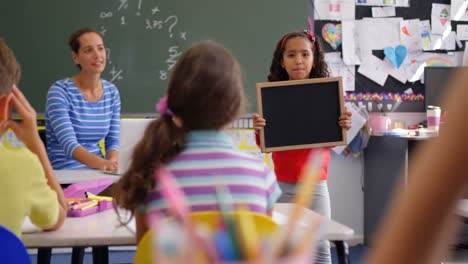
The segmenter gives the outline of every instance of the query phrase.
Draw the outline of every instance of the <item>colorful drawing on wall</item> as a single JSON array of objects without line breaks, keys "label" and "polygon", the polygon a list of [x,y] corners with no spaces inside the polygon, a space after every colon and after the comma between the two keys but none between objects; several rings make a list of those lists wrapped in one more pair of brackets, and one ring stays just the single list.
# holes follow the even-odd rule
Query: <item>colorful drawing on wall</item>
[{"label": "colorful drawing on wall", "polygon": [[325,41],[336,51],[337,47],[341,45],[342,37],[341,39],[341,35],[342,29],[341,24],[336,24],[328,23],[323,26],[322,31],[322,36]]},{"label": "colorful drawing on wall", "polygon": [[455,66],[452,61],[446,58],[437,56],[433,56],[435,57],[431,57],[425,61],[426,65],[426,66],[433,67],[450,67]]},{"label": "colorful drawing on wall", "polygon": [[405,59],[407,54],[407,49],[404,45],[399,45],[394,48],[392,47],[388,47],[384,48],[384,53],[386,57],[387,57],[394,66],[394,67],[398,69],[401,65]]},{"label": "colorful drawing on wall", "polygon": [[448,8],[444,8],[440,13],[440,21],[443,26],[445,26],[445,25],[449,19],[449,13],[447,9]]},{"label": "colorful drawing on wall", "polygon": [[441,4],[433,3],[432,5],[431,18],[432,34],[444,35],[451,31],[451,17],[450,10],[451,6],[446,4]]},{"label": "colorful drawing on wall", "polygon": [[394,6],[409,7],[409,0],[355,0],[356,4],[356,5],[360,5],[379,6]]},{"label": "colorful drawing on wall", "polygon": [[408,19],[410,20],[406,20],[400,21],[400,44],[406,46],[408,50],[412,51],[417,50],[421,50],[422,48],[422,43],[420,29],[420,20],[418,19]]},{"label": "colorful drawing on wall", "polygon": [[402,27],[402,32],[406,35],[411,37],[411,34],[409,32],[407,27],[405,26]]},{"label": "colorful drawing on wall", "polygon": [[421,38],[423,42],[423,48],[424,50],[429,49],[430,49],[431,45],[431,41],[430,34],[428,31],[425,31],[421,32]]}]

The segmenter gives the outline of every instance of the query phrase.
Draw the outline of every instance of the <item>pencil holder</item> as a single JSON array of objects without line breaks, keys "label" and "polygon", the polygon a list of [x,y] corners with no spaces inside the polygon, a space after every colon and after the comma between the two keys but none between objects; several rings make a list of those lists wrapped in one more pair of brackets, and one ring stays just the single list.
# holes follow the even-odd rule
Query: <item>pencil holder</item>
[{"label": "pencil holder", "polygon": [[[314,256],[315,237],[311,237],[307,244],[303,249],[294,254],[281,257],[274,257],[270,254],[266,254],[265,250],[260,246],[256,251],[257,258],[250,260],[244,260],[228,261],[210,258],[205,254],[208,250],[201,254],[197,253],[202,246],[203,242],[197,241],[192,241],[188,244],[182,243],[188,246],[188,250],[177,257],[169,256],[165,253],[161,254],[160,248],[173,248],[170,246],[161,246],[157,239],[169,239],[173,242],[187,235],[186,230],[174,228],[166,225],[160,225],[158,230],[151,230],[147,232],[139,243],[134,260],[134,264],[147,263],[165,263],[169,264],[190,263],[205,263],[228,264],[299,264],[312,263]],[[247,214],[253,218],[255,224],[257,236],[265,240],[271,240],[274,234],[277,230],[278,226],[271,218],[255,213],[237,212],[233,212],[229,215],[236,221],[240,221]],[[208,233],[212,236],[215,232],[218,225],[220,216],[219,212],[199,212],[190,214],[191,220],[195,223],[202,223]],[[171,222],[166,220],[164,223]]]}]

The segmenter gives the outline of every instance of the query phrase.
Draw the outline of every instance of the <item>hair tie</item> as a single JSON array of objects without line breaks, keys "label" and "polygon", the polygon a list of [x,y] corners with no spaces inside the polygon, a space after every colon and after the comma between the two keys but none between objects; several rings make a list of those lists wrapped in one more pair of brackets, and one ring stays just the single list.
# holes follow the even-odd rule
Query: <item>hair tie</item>
[{"label": "hair tie", "polygon": [[314,48],[315,50],[316,48],[316,37],[314,36],[312,31],[304,30],[304,33],[306,36],[311,42]]},{"label": "hair tie", "polygon": [[289,35],[290,34],[286,34],[282,39],[280,46],[282,49],[283,47],[283,46],[286,40]]},{"label": "hair tie", "polygon": [[304,32],[309,39],[310,41],[315,42],[316,40],[316,39],[313,34],[313,32],[305,30],[304,31]]},{"label": "hair tie", "polygon": [[168,100],[167,96],[165,96],[161,98],[156,105],[156,109],[161,115],[165,115],[166,114],[170,116],[173,116],[174,114],[168,107]]}]

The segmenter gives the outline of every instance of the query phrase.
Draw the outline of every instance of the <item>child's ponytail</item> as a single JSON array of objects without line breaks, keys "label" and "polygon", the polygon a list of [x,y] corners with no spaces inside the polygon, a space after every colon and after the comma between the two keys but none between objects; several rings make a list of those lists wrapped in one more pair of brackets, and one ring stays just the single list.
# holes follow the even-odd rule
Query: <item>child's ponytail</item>
[{"label": "child's ponytail", "polygon": [[133,211],[139,206],[144,203],[144,200],[147,196],[154,188],[156,184],[153,177],[153,171],[162,164],[166,164],[171,160],[180,152],[184,142],[185,133],[183,129],[178,127],[173,123],[172,116],[164,113],[161,117],[150,123],[146,129],[143,137],[135,147],[129,169],[124,174],[114,187],[114,203],[119,206],[130,211],[133,217]]}]

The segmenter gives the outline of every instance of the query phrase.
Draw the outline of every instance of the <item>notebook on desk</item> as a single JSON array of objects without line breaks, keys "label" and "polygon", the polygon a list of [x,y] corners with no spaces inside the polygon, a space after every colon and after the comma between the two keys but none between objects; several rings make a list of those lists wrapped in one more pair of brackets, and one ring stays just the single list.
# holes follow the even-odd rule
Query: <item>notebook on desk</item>
[{"label": "notebook on desk", "polygon": [[127,170],[130,165],[131,159],[133,153],[133,149],[143,136],[145,130],[149,123],[155,119],[121,119],[120,124],[120,137],[119,160],[119,167],[117,172],[109,172],[105,171],[105,173],[116,175],[121,175]]}]

